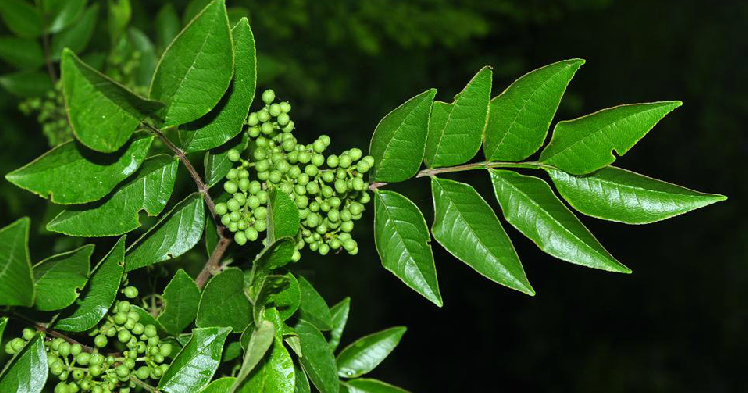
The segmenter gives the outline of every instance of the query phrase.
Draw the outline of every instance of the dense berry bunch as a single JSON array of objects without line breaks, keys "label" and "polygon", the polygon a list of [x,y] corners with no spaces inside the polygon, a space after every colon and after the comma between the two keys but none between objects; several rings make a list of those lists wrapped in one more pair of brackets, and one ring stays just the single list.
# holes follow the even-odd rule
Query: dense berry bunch
[{"label": "dense berry bunch", "polygon": [[[75,393],[80,391],[99,393],[117,392],[128,393],[137,385],[133,378],[143,381],[150,379],[158,380],[170,366],[164,363],[173,351],[172,344],[160,341],[156,326],[139,322],[140,314],[135,311],[128,300],[117,301],[100,325],[88,334],[94,337],[94,347],[92,351],[78,343],[71,343],[61,338],[45,340],[49,370],[59,381],[55,388],[54,393]],[[9,341],[4,348],[8,354],[18,353],[35,334],[33,329],[23,329],[23,336]],[[133,287],[126,287],[122,292],[129,298],[137,297],[138,291]],[[104,353],[99,352],[108,349],[113,349]]]},{"label": "dense berry bunch", "polygon": [[360,219],[364,210],[364,205],[370,201],[367,184],[363,177],[373,167],[374,159],[370,156],[363,156],[361,149],[353,148],[340,154],[324,154],[330,144],[330,136],[323,135],[309,145],[299,144],[293,133],[295,126],[289,115],[292,106],[287,102],[275,102],[275,94],[271,89],[262,93],[263,108],[249,114],[247,121],[247,131],[251,141],[248,150],[250,158],[244,159],[241,152],[234,150],[229,152],[229,159],[239,164],[227,174],[223,189],[232,196],[227,202],[216,204],[216,210],[222,217],[222,223],[233,233],[236,243],[241,245],[257,239],[267,226],[269,190],[274,188],[287,194],[292,198],[299,210],[301,225],[294,261],[300,258],[300,250],[305,246],[324,255],[333,250],[344,249],[351,254],[358,253],[358,245],[350,234],[354,226],[354,221]]},{"label": "dense berry bunch", "polygon": [[42,125],[42,129],[51,147],[64,143],[73,139],[73,134],[68,122],[64,104],[64,100],[62,90],[62,83],[58,82],[53,90],[48,91],[45,96],[26,99],[19,104],[19,109],[27,116],[36,113],[37,121]]}]

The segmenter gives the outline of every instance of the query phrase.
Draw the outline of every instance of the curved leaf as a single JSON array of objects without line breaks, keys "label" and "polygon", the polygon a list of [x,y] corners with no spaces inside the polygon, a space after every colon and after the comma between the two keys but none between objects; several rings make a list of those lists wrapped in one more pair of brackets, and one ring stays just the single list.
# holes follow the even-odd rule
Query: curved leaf
[{"label": "curved leaf", "polygon": [[60,310],[72,304],[79,297],[79,291],[83,289],[88,279],[90,266],[90,258],[94,249],[94,245],[86,245],[75,250],[55,255],[40,262],[32,268],[37,291],[36,308],[41,311],[51,311]]},{"label": "curved leaf", "polygon": [[543,145],[551,122],[555,114],[566,88],[576,72],[586,62],[582,59],[570,59],[548,65],[526,74],[514,82],[503,92],[491,101],[489,119],[485,134],[484,153],[486,159],[493,161],[521,161],[533,154]]},{"label": "curved leaf", "polygon": [[[143,91],[145,87],[149,85],[155,71],[159,59],[154,45],[148,36],[142,31],[136,28],[132,27],[127,30],[127,42],[131,44],[134,51],[139,52],[139,63],[133,75],[133,84],[138,87],[138,91]],[[145,94],[144,92],[138,94]]]},{"label": "curved leaf", "polygon": [[178,354],[160,380],[158,386],[160,390],[169,393],[181,393],[194,391],[203,387],[208,384],[218,367],[226,338],[230,332],[230,328],[211,327],[194,329],[190,340]]},{"label": "curved leaf", "polygon": [[405,197],[393,191],[377,190],[374,196],[375,214],[374,227],[376,248],[384,267],[401,279],[404,283],[439,307],[443,304],[439,291],[433,255],[429,244],[430,237],[425,220],[418,207]]},{"label": "curved leaf", "polygon": [[565,261],[593,268],[615,272],[630,273],[631,271],[610,255],[590,232],[554,194],[550,187],[541,179],[534,177],[521,175],[513,171],[501,170],[489,170],[497,199],[508,222],[539,246],[545,252]]},{"label": "curved leaf", "polygon": [[162,114],[166,126],[177,126],[197,119],[205,115],[217,104],[228,88],[233,74],[234,56],[230,29],[224,0],[216,0],[211,3],[181,31],[164,53],[157,67],[150,89],[150,98],[165,103],[166,107]]},{"label": "curved leaf", "polygon": [[231,377],[223,377],[213,381],[199,392],[202,393],[230,393],[232,387],[236,379],[237,378]]},{"label": "curved leaf", "polygon": [[294,364],[294,373],[295,377],[294,392],[297,393],[311,393],[311,388],[309,382],[305,373],[298,365]]},{"label": "curved leaf", "polygon": [[655,126],[668,113],[682,105],[681,101],[666,101],[649,103],[624,105],[602,110],[586,116],[556,124],[551,140],[541,154],[540,160],[561,170],[576,175],[583,175],[605,167],[615,161],[614,151],[619,155],[623,155]]},{"label": "curved leaf", "polygon": [[302,320],[295,329],[299,338],[303,355],[299,360],[304,370],[320,393],[337,393],[339,390],[339,379],[337,375],[337,370],[334,357],[323,335],[314,325]]},{"label": "curved leaf", "polygon": [[50,51],[52,60],[60,60],[61,56],[66,48],[76,53],[80,53],[84,51],[88,45],[93,35],[97,21],[99,17],[99,4],[92,4],[83,14],[81,18],[77,20],[74,24],[67,29],[57,34],[53,35],[51,42],[51,47]]},{"label": "curved leaf", "polygon": [[407,393],[407,391],[392,385],[373,379],[356,379],[345,382],[348,389],[348,393]]},{"label": "curved leaf", "polygon": [[464,89],[455,98],[453,103],[439,105],[439,112],[431,116],[424,158],[426,165],[432,168],[462,164],[474,157],[480,147],[487,122],[492,80],[492,68],[484,67],[474,76]]},{"label": "curved leaf", "polygon": [[[254,370],[270,348],[274,341],[274,325],[269,321],[265,320],[260,322],[259,326],[253,330],[248,342],[246,352],[239,372],[231,390],[232,392],[236,391],[245,380],[249,374]],[[246,389],[241,389],[238,391],[243,391]]]},{"label": "curved leaf", "polygon": [[41,36],[43,32],[43,20],[41,15],[36,8],[26,1],[20,0],[2,0],[0,3],[0,16],[8,29],[16,35],[25,38],[33,38]]},{"label": "curved leaf", "polygon": [[521,263],[512,243],[492,209],[472,186],[454,181],[432,177],[431,182],[435,211],[435,216],[432,231],[434,237],[446,250],[484,276],[493,281],[532,296],[535,293],[527,279]]},{"label": "curved leaf", "polygon": [[195,323],[197,327],[226,326],[231,327],[234,332],[240,333],[251,323],[251,305],[244,291],[244,276],[241,270],[236,268],[230,268],[211,278],[203,291]]},{"label": "curved leaf", "polygon": [[125,236],[122,236],[110,251],[94,269],[85,293],[69,315],[60,317],[54,324],[54,328],[65,331],[80,332],[93,328],[108,312],[116,297],[124,271],[125,253]]},{"label": "curved leaf", "polygon": [[356,378],[369,372],[376,368],[395,348],[406,331],[406,327],[394,327],[361,338],[344,349],[337,357],[338,376],[348,378]]},{"label": "curved leaf", "polygon": [[41,46],[37,40],[26,39],[9,36],[0,37],[0,58],[20,69],[26,70],[35,69],[45,64],[44,54]]},{"label": "curved leaf", "polygon": [[330,333],[330,339],[328,343],[332,351],[335,351],[339,345],[342,334],[347,322],[350,309],[350,297],[348,297],[332,307],[331,310],[333,327]]},{"label": "curved leaf", "polygon": [[48,230],[73,236],[93,237],[98,236],[117,236],[131,231],[141,226],[139,212],[143,210],[150,216],[157,216],[163,211],[172,193],[178,167],[178,160],[172,157],[164,155],[152,157],[145,161],[135,177],[123,183],[104,201],[93,206],[82,206],[62,211],[45,226]]},{"label": "curved leaf", "polygon": [[26,217],[16,221],[0,230],[0,305],[7,306],[17,306],[32,307],[35,297],[35,289],[28,247],[30,220]]},{"label": "curved leaf", "polygon": [[52,16],[51,21],[46,30],[51,33],[57,33],[64,29],[77,20],[84,12],[87,0],[61,0],[59,1],[47,1],[44,5],[49,8],[46,11]]},{"label": "curved leaf", "polygon": [[233,140],[216,149],[206,152],[204,161],[205,173],[205,178],[206,184],[210,187],[214,186],[224,179],[226,175],[235,164],[228,159],[228,152],[233,149],[242,152],[247,148],[249,141],[248,133],[244,132]]},{"label": "curved leaf", "polygon": [[195,282],[184,270],[181,269],[176,272],[171,280],[164,290],[163,295],[164,304],[163,310],[159,315],[157,319],[168,333],[175,336],[182,332],[188,325],[194,321],[197,315],[201,296],[200,290]]},{"label": "curved leaf", "polygon": [[268,299],[268,304],[277,309],[280,319],[284,321],[291,317],[299,308],[301,300],[301,295],[299,282],[293,274],[290,272],[283,276],[288,281],[288,286],[280,292],[270,295]]},{"label": "curved leaf", "polygon": [[270,212],[268,215],[268,233],[267,237],[272,243],[276,238],[289,237],[295,237],[299,231],[300,220],[299,217],[299,210],[294,201],[289,195],[277,188],[272,188],[270,192],[269,204]]},{"label": "curved leaf", "polygon": [[295,387],[294,363],[288,352],[283,345],[282,341],[275,340],[272,346],[272,350],[269,356],[256,367],[242,387],[237,390],[237,392],[248,393],[284,393],[293,392]]},{"label": "curved leaf", "polygon": [[83,204],[101,199],[114,189],[119,183],[138,170],[149,150],[153,137],[146,137],[132,140],[122,152],[111,155],[99,154],[88,151],[81,145],[72,140],[54,148],[23,167],[7,174],[6,179],[17,186],[59,204]]},{"label": "curved leaf", "polygon": [[0,76],[0,85],[11,94],[21,97],[40,97],[54,88],[48,73],[33,71],[22,71]]},{"label": "curved leaf", "polygon": [[48,375],[48,370],[47,355],[45,349],[43,336],[37,334],[28,345],[23,349],[21,353],[12,359],[8,367],[0,377],[0,391],[5,392],[28,393],[40,393],[47,381]]},{"label": "curved leaf", "polygon": [[382,119],[376,127],[370,143],[370,155],[375,159],[375,164],[370,174],[371,181],[380,182],[397,182],[406,180],[412,177],[417,173],[422,161],[428,132],[429,116],[436,89],[430,89],[412,98],[389,113]]},{"label": "curved leaf", "polygon": [[129,247],[126,259],[126,272],[178,257],[190,250],[198,243],[201,237],[205,222],[204,202],[198,193],[189,196],[179,203],[153,227]]},{"label": "curved leaf", "polygon": [[303,276],[299,276],[298,280],[301,296],[301,300],[299,310],[299,318],[300,318],[312,324],[320,330],[324,331],[332,329],[332,317],[328,306],[323,298]]}]

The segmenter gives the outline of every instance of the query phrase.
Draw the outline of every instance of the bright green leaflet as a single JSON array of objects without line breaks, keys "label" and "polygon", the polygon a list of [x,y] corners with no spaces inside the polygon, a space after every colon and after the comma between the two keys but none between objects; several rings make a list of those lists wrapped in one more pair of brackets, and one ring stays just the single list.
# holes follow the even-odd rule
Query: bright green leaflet
[{"label": "bright green leaflet", "polygon": [[40,14],[29,2],[21,0],[2,0],[0,3],[0,16],[8,29],[16,35],[25,38],[34,38],[43,34],[43,22]]},{"label": "bright green leaflet", "polygon": [[79,204],[91,202],[101,199],[114,189],[119,183],[137,171],[147,154],[154,137],[145,137],[132,140],[123,152],[109,155],[93,153],[74,141],[67,142],[54,148],[23,167],[7,174],[6,179],[17,186],[45,198],[50,198],[52,202],[59,204]]},{"label": "bright green leaflet", "polygon": [[9,366],[0,378],[0,391],[5,392],[28,393],[38,393],[42,391],[47,380],[48,374],[47,354],[46,354],[43,337],[40,335],[36,335],[20,354],[12,359]]},{"label": "bright green leaflet", "polygon": [[407,329],[404,327],[394,327],[361,338],[347,347],[343,349],[337,358],[337,362],[338,376],[348,378],[355,378],[370,372],[380,364],[395,348],[399,344],[400,340]]},{"label": "bright green leaflet", "polygon": [[539,178],[521,175],[513,171],[501,170],[489,170],[496,197],[507,221],[535,243],[542,250],[549,254],[565,261],[593,268],[615,272],[630,273],[631,271],[610,255],[590,232],[554,194],[549,185]]},{"label": "bright green leaflet", "polygon": [[131,304],[131,310],[136,312],[139,316],[139,322],[144,325],[154,325],[157,329],[160,335],[168,335],[164,328],[157,319],[153,317],[153,316],[149,311],[134,304]]},{"label": "bright green leaflet", "polygon": [[291,261],[296,243],[294,239],[290,237],[284,237],[276,240],[271,244],[264,248],[262,252],[255,259],[256,270],[259,272],[261,271],[266,273],[284,266]]},{"label": "bright green leaflet", "polygon": [[583,175],[602,168],[614,162],[616,158],[614,151],[620,156],[624,154],[653,128],[668,113],[682,105],[681,101],[665,101],[650,103],[623,105],[602,110],[586,116],[556,124],[551,140],[541,154],[540,160],[561,170],[576,175]]},{"label": "bright green leaflet", "polygon": [[262,321],[253,331],[248,342],[246,351],[241,368],[233,385],[230,392],[238,391],[240,386],[252,371],[254,370],[270,348],[274,341],[274,325],[269,321]]},{"label": "bright green leaflet", "polygon": [[231,327],[235,333],[241,332],[251,323],[251,305],[244,291],[244,276],[241,270],[236,268],[228,268],[212,278],[208,283],[203,291],[195,323],[197,327],[226,326]]},{"label": "bright green leaflet", "polygon": [[296,313],[300,305],[301,299],[300,284],[294,275],[290,272],[283,276],[289,285],[284,289],[276,294],[271,294],[268,298],[268,303],[277,309],[281,320],[286,320]]},{"label": "bright green leaflet", "polygon": [[207,150],[222,145],[240,133],[242,129],[255,94],[257,73],[255,42],[247,19],[242,19],[232,31],[235,52],[234,75],[229,88],[219,103],[204,117],[194,122],[181,127],[189,140],[184,145],[184,150],[190,152]]},{"label": "bright green leaflet", "polygon": [[93,328],[105,316],[115,300],[124,271],[125,253],[125,236],[122,236],[110,251],[94,269],[85,292],[81,296],[81,300],[67,314],[63,314],[54,324],[54,328],[65,331],[80,332]]},{"label": "bright green leaflet", "polygon": [[199,392],[202,393],[226,393],[230,392],[231,387],[236,379],[237,378],[231,377],[223,377],[213,381]]},{"label": "bright green leaflet", "polygon": [[127,33],[130,42],[134,49],[140,53],[139,65],[135,72],[134,83],[138,86],[148,86],[152,78],[159,60],[156,49],[148,36],[140,30],[135,28],[129,28]]},{"label": "bright green leaflet", "polygon": [[71,305],[79,297],[79,291],[83,289],[88,279],[90,266],[90,258],[94,249],[94,245],[86,245],[75,250],[55,255],[40,262],[32,268],[37,291],[36,308],[41,311],[51,311],[60,310]]},{"label": "bright green leaflet", "polygon": [[576,72],[584,63],[584,59],[570,59],[548,65],[526,74],[514,82],[498,96],[491,100],[489,119],[486,130],[483,150],[486,159],[493,161],[521,161],[533,154],[543,145],[551,122],[567,87]]},{"label": "bright green leaflet", "polygon": [[370,181],[375,182],[397,182],[406,180],[414,176],[420,167],[423,158],[428,129],[430,108],[436,93],[436,89],[430,89],[412,98],[389,113],[382,119],[376,127],[372,137],[369,150],[376,163],[370,174]]},{"label": "bright green leaflet", "polygon": [[30,260],[28,243],[30,222],[29,218],[25,217],[16,221],[0,230],[0,305],[7,306],[17,306],[32,307],[35,297],[35,289]]},{"label": "bright green leaflet", "polygon": [[157,319],[168,333],[175,336],[182,332],[196,318],[201,297],[200,290],[195,282],[184,270],[180,269],[175,274],[169,283],[165,288],[163,294],[164,303],[163,310],[160,314]]},{"label": "bright green leaflet", "polygon": [[43,51],[41,45],[35,40],[21,38],[9,36],[4,36],[0,38],[0,58],[1,58],[17,68],[22,69],[34,69],[40,67],[45,63]]},{"label": "bright green leaflet", "polygon": [[196,193],[189,196],[178,204],[155,226],[150,229],[128,249],[126,271],[130,271],[164,261],[178,257],[190,250],[198,243],[201,237],[205,222],[205,215],[203,199]]},{"label": "bright green leaflet", "polygon": [[347,322],[350,310],[350,297],[348,297],[331,308],[332,321],[333,327],[330,333],[330,339],[328,343],[332,351],[335,351],[339,345],[342,334]]},{"label": "bright green leaflet", "polygon": [[586,176],[575,176],[561,171],[548,169],[549,174],[560,194],[574,208],[584,214],[597,218],[631,224],[645,224],[663,220],[727,199],[724,195],[702,193],[626,170],[611,165]]},{"label": "bright green leaflet", "polygon": [[467,264],[479,273],[493,281],[532,296],[535,293],[527,279],[521,263],[512,243],[492,209],[471,185],[454,181],[432,177],[431,182],[435,211],[435,215],[432,231],[434,238],[448,251],[457,258]]},{"label": "bright green leaflet", "polygon": [[51,33],[57,33],[67,27],[78,19],[84,11],[86,6],[87,0],[58,0],[56,1],[48,1],[44,4],[48,9],[48,13],[54,16],[48,26],[47,30]]},{"label": "bright green leaflet", "polygon": [[240,341],[234,341],[227,343],[223,353],[221,362],[224,363],[228,362],[237,358],[241,355],[243,349]]},{"label": "bright green leaflet", "polygon": [[294,370],[294,363],[288,352],[285,348],[282,341],[276,339],[273,343],[271,352],[252,372],[242,386],[236,392],[247,393],[284,393],[293,392],[295,379]]},{"label": "bright green leaflet", "polygon": [[392,385],[373,379],[356,379],[344,382],[348,389],[348,393],[408,393],[407,391]]},{"label": "bright green leaflet", "polygon": [[301,300],[299,310],[299,318],[300,318],[312,324],[320,330],[325,331],[332,329],[332,318],[330,310],[328,306],[324,300],[309,282],[304,277],[299,276],[298,280],[301,296]]},{"label": "bright green leaflet", "polygon": [[65,49],[62,56],[61,67],[67,113],[74,133],[80,142],[94,150],[107,153],[114,152],[124,145],[139,126],[141,121],[158,108],[160,104],[142,99],[114,81],[89,66],[79,59],[72,51]]},{"label": "bright green leaflet", "polygon": [[205,178],[206,184],[210,187],[214,186],[224,179],[226,175],[235,164],[228,159],[228,152],[233,149],[241,152],[247,148],[249,141],[248,133],[243,133],[226,144],[210,151],[205,154]]},{"label": "bright green leaflet", "polygon": [[92,206],[88,205],[79,206],[63,211],[48,223],[46,227],[48,230],[73,236],[93,237],[98,236],[114,236],[127,233],[141,226],[139,212],[144,211],[150,216],[157,216],[163,211],[172,193],[178,167],[178,160],[170,156],[160,155],[149,158],[145,161],[135,177],[123,183],[108,197]]},{"label": "bright green leaflet", "polygon": [[40,97],[53,88],[49,74],[43,72],[31,71],[23,71],[0,76],[0,85],[11,94],[22,97]]},{"label": "bright green leaflet", "polygon": [[292,198],[290,196],[279,189],[273,188],[270,192],[269,204],[270,210],[270,214],[268,214],[268,240],[273,241],[277,238],[288,237],[292,237],[296,236],[299,230],[300,221],[299,216],[299,210]]},{"label": "bright green leaflet", "polygon": [[437,277],[433,254],[430,245],[430,235],[424,218],[418,207],[405,197],[393,191],[377,190],[374,196],[375,213],[374,226],[374,232],[376,248],[385,269],[389,270],[407,285],[439,307],[443,304],[438,286]]},{"label": "bright green leaflet", "polygon": [[195,120],[205,115],[217,104],[228,88],[233,74],[234,55],[230,29],[223,0],[215,0],[202,11],[174,40],[164,53],[157,67],[150,89],[150,98],[167,104],[162,116],[166,126],[175,126]]},{"label": "bright green leaflet", "polygon": [[487,122],[492,80],[492,71],[490,67],[483,67],[457,96],[452,104],[442,105],[442,112],[447,112],[447,116],[440,116],[437,120],[432,116],[430,123],[424,158],[424,162],[431,168],[462,164],[474,157],[481,145]]},{"label": "bright green leaflet", "polygon": [[165,3],[156,16],[156,43],[161,50],[165,49],[170,44],[180,31],[181,25],[181,21],[180,21],[173,4],[169,3]]},{"label": "bright green leaflet", "polygon": [[299,360],[304,370],[320,393],[337,393],[339,390],[339,380],[337,376],[337,370],[334,357],[323,335],[314,325],[302,320],[295,328],[299,338],[303,355]]},{"label": "bright green leaflet", "polygon": [[80,53],[84,51],[88,45],[93,35],[97,21],[99,17],[99,4],[93,4],[84,12],[83,16],[67,29],[53,36],[51,42],[51,58],[56,61],[60,60],[62,53],[66,48],[76,53]]},{"label": "bright green leaflet", "polygon": [[295,382],[294,385],[294,393],[311,393],[311,388],[309,382],[305,373],[299,366],[295,364],[294,367]]},{"label": "bright green leaflet", "polygon": [[226,338],[230,332],[231,328],[210,327],[212,328],[198,328],[193,330],[190,340],[175,358],[171,365],[159,382],[158,389],[168,393],[181,393],[194,391],[203,387],[209,382],[218,367]]}]

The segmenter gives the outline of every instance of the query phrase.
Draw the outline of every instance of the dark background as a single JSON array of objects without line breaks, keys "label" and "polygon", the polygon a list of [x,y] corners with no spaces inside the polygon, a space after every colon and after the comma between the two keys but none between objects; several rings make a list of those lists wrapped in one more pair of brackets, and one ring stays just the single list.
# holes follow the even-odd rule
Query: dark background
[{"label": "dark background", "polygon": [[[262,88],[272,87],[280,97],[291,101],[300,140],[308,142],[322,132],[333,136],[333,151],[358,146],[365,150],[378,119],[408,98],[432,86],[439,90],[437,98],[448,102],[483,64],[494,66],[494,96],[527,71],[558,60],[581,56],[587,61],[570,85],[556,118],[568,119],[621,103],[682,99],[685,105],[667,117],[616,165],[694,189],[728,195],[728,201],[664,222],[640,227],[581,218],[610,252],[635,272],[631,275],[619,275],[577,267],[545,255],[513,228],[506,225],[537,294],[533,299],[488,281],[434,245],[444,307],[439,310],[381,267],[367,223],[357,226],[355,237],[361,241],[359,256],[338,255],[319,258],[305,253],[302,267],[331,305],[346,296],[353,297],[351,314],[343,345],[362,335],[396,324],[410,327],[398,349],[371,376],[418,392],[528,391],[535,392],[739,392],[748,389],[745,355],[748,345],[748,247],[748,221],[742,208],[748,191],[744,169],[748,146],[744,125],[748,118],[748,43],[748,4],[740,1],[712,1],[516,0],[425,1],[367,0],[344,2],[329,0],[254,1],[228,0],[229,6],[247,7],[261,57]],[[0,95],[0,115],[2,119],[0,173],[20,167],[49,148],[37,122],[17,111],[18,98]],[[45,201],[3,182],[0,186],[0,227],[28,214],[42,228],[47,209]],[[73,245],[40,231],[32,236],[32,258],[36,261]],[[161,2],[133,0],[133,25],[152,33],[153,16]],[[429,214],[432,204],[425,179],[397,186]],[[458,174],[456,178],[476,185],[496,208],[484,172]],[[106,47],[105,26],[98,26],[105,38],[91,44]],[[186,2],[174,1],[181,14]],[[370,208],[364,221],[372,222]]]}]

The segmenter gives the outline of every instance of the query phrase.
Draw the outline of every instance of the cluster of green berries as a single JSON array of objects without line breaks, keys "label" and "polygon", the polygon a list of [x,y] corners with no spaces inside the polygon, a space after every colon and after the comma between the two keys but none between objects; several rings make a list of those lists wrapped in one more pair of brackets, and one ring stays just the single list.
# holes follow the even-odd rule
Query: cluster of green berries
[{"label": "cluster of green berries", "polygon": [[122,44],[126,41],[122,41],[109,55],[106,60],[106,73],[114,80],[127,87],[136,94],[143,96],[148,96],[148,86],[138,86],[136,78],[136,72],[140,66],[142,54],[136,50],[131,50]]},{"label": "cluster of green berries", "polygon": [[263,109],[250,113],[247,119],[247,131],[251,142],[248,149],[249,159],[242,158],[242,152],[232,149],[227,157],[238,165],[227,173],[224,189],[231,197],[227,202],[216,204],[216,211],[221,217],[222,224],[234,233],[234,241],[240,245],[256,240],[267,225],[269,189],[273,188],[289,195],[299,210],[301,225],[296,251],[293,258],[296,262],[301,256],[299,251],[308,245],[310,249],[324,255],[333,250],[345,249],[350,254],[358,253],[358,245],[350,234],[354,227],[354,221],[361,218],[365,204],[371,200],[364,176],[375,164],[372,156],[363,156],[361,149],[353,148],[340,154],[324,154],[330,143],[330,137],[324,134],[310,144],[300,144],[293,134],[295,126],[289,115],[292,106],[287,102],[276,102],[275,92],[267,90],[262,93]]},{"label": "cluster of green berries", "polygon": [[69,141],[73,139],[73,134],[68,122],[65,108],[61,81],[59,81],[53,90],[48,91],[44,96],[40,97],[29,98],[23,101],[19,105],[19,110],[28,116],[36,113],[36,119],[42,126],[43,133],[47,138],[50,146],[55,146]]},{"label": "cluster of green berries", "polygon": [[[89,334],[94,337],[94,351],[85,351],[81,344],[68,342],[60,337],[45,341],[49,370],[59,381],[55,387],[54,393],[71,393],[82,392],[105,393],[115,392],[128,393],[137,386],[131,377],[144,381],[150,379],[158,380],[170,366],[164,363],[173,351],[172,344],[160,341],[155,325],[139,323],[140,315],[132,309],[129,301],[123,300],[115,303],[109,314],[98,327],[92,330]],[[15,338],[7,343],[5,349],[8,354],[17,354],[36,333],[31,329],[24,329],[22,338]],[[117,338],[114,346],[120,353],[106,355],[98,352],[109,345],[109,340]],[[138,294],[136,287],[127,286],[123,291],[126,297],[133,298]]]}]

